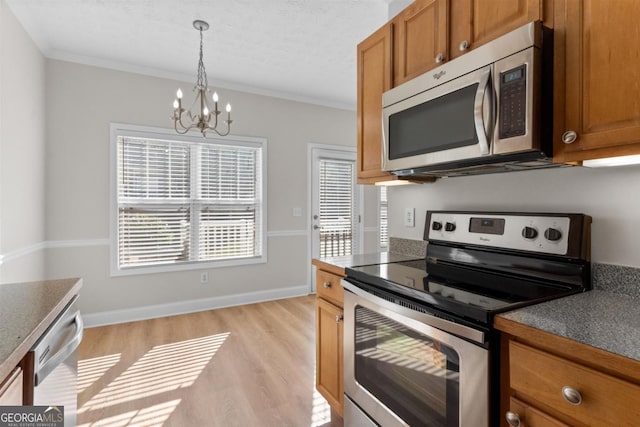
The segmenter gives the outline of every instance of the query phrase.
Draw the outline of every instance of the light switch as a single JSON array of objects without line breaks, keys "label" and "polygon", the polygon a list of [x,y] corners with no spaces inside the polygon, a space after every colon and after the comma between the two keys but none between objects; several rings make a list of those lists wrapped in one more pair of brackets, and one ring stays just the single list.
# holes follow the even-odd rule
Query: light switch
[{"label": "light switch", "polygon": [[405,208],[405,210],[404,223],[406,227],[414,227],[415,223],[414,218],[415,208]]},{"label": "light switch", "polygon": [[301,217],[302,215],[302,208],[298,207],[294,207],[293,210],[293,216],[296,217]]}]

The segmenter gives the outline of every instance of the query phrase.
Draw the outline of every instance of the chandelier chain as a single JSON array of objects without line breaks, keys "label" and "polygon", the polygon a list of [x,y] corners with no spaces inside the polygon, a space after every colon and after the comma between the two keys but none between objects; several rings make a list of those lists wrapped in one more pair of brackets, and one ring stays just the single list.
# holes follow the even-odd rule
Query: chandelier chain
[{"label": "chandelier chain", "polygon": [[204,64],[203,59],[203,30],[201,27],[199,31],[200,33],[200,42],[199,59],[197,75],[197,85],[201,87],[208,88],[208,81]]}]

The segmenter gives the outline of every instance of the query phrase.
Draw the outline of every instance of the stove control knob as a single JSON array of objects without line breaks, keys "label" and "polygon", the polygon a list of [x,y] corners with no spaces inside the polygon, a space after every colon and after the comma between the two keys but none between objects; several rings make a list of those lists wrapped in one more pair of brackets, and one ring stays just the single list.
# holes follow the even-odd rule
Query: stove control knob
[{"label": "stove control knob", "polygon": [[547,240],[552,241],[557,241],[561,239],[562,237],[562,233],[560,230],[553,228],[550,227],[545,230],[544,235]]},{"label": "stove control knob", "polygon": [[533,240],[534,239],[538,236],[538,232],[535,228],[526,226],[522,229],[522,235],[525,239],[529,239]]},{"label": "stove control knob", "polygon": [[446,222],[445,225],[445,231],[450,232],[454,231],[456,227],[454,223]]},{"label": "stove control knob", "polygon": [[442,229],[442,223],[435,221],[432,224],[432,230],[438,231]]}]

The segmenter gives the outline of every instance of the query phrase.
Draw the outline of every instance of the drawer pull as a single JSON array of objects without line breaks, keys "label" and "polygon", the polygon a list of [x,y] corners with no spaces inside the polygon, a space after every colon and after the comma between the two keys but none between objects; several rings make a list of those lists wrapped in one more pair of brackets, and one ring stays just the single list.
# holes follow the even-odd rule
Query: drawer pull
[{"label": "drawer pull", "polygon": [[573,405],[580,405],[582,402],[582,398],[581,393],[577,390],[571,387],[567,386],[565,386],[562,390],[562,394],[565,400],[569,403]]},{"label": "drawer pull", "polygon": [[323,283],[323,287],[326,289],[332,288],[331,287],[331,283],[330,281],[326,281]]},{"label": "drawer pull", "polygon": [[507,412],[506,413],[506,419],[509,426],[514,427],[518,427],[521,425],[521,421],[519,415],[516,413],[509,411]]}]

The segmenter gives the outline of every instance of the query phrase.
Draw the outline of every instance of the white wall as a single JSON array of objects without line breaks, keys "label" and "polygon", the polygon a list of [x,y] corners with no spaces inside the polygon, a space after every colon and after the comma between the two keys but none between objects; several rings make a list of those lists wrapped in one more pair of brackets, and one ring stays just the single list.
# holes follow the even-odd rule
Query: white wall
[{"label": "white wall", "polygon": [[43,244],[45,236],[44,225],[44,177],[45,111],[44,107],[45,61],[42,55],[30,38],[25,32],[3,0],[0,0],[0,260],[0,283],[36,280],[44,278]]},{"label": "white wall", "polygon": [[[308,289],[307,228],[307,143],[355,146],[355,112],[220,89],[220,100],[232,102],[234,115],[234,134],[268,138],[268,225],[268,263],[241,267],[229,267],[209,270],[209,284],[199,284],[200,271],[115,277],[109,276],[109,122],[115,122],[171,128],[172,101],[179,86],[190,100],[192,83],[174,81],[47,59],[46,85],[47,119],[47,213],[46,226],[48,242],[47,271],[49,277],[83,276],[84,282],[80,305],[85,314],[214,298],[226,301],[238,294],[270,295],[275,289],[286,288],[284,292]],[[302,207],[303,217],[292,217],[293,207]],[[365,219],[365,227],[375,227],[375,219]],[[375,239],[365,238],[374,247],[367,250],[375,250]],[[369,199],[376,192],[368,190]]]},{"label": "white wall", "polygon": [[[431,184],[391,187],[389,193],[390,236],[422,240],[426,210],[450,209],[500,211],[526,211],[584,213],[592,216],[592,261],[597,262],[640,267],[640,166],[593,169],[579,167],[442,179]],[[416,207],[416,228],[406,228],[402,222],[405,207]]]}]

